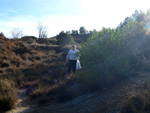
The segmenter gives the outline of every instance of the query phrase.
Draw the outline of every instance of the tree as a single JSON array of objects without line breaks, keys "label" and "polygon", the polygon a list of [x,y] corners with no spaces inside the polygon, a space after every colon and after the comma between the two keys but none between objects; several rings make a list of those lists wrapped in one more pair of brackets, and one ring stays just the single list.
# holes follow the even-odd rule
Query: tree
[{"label": "tree", "polygon": [[76,31],[74,30],[72,30],[72,34],[76,34]]},{"label": "tree", "polygon": [[70,33],[74,34],[78,34],[78,30],[72,30],[72,32]]},{"label": "tree", "polygon": [[138,11],[136,10],[134,14],[131,16],[134,16],[136,19],[136,21],[140,22],[144,20],[144,16],[145,16],[144,12],[140,11],[142,10]]},{"label": "tree", "polygon": [[58,34],[56,38],[57,40],[57,44],[70,44],[74,42],[73,37],[69,34],[68,34],[63,31],[62,30],[59,34],[59,36]]},{"label": "tree", "polygon": [[38,32],[39,38],[47,38],[48,36],[48,35],[47,28],[48,30],[47,26],[43,25],[45,24],[39,23],[38,24],[37,28]]},{"label": "tree", "polygon": [[66,34],[70,34],[71,32],[70,31],[66,31]]},{"label": "tree", "polygon": [[4,36],[4,33],[2,32],[1,31],[0,36]]},{"label": "tree", "polygon": [[79,30],[80,34],[86,34],[87,31],[86,31],[85,27],[82,26],[82,28],[81,26]]},{"label": "tree", "polygon": [[78,34],[78,30],[76,30],[76,34]]},{"label": "tree", "polygon": [[[126,26],[129,22],[134,21],[136,21],[140,23],[141,22],[144,20],[145,15],[142,11],[138,11],[136,10],[132,15],[132,16],[125,18],[123,22],[121,22],[119,26],[118,26],[116,30],[121,29],[119,30],[123,30],[124,26]],[[149,17],[148,20],[149,22]]]},{"label": "tree", "polygon": [[22,37],[23,34],[21,29],[17,28],[13,28],[10,32],[12,36],[12,38],[17,38]]}]

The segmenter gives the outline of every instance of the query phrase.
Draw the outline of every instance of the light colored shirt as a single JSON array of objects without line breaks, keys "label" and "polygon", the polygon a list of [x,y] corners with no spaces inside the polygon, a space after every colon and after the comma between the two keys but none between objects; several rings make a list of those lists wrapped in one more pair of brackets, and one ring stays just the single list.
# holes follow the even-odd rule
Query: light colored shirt
[{"label": "light colored shirt", "polygon": [[79,54],[79,50],[75,49],[76,50],[70,49],[67,55],[66,59],[73,60],[77,60],[78,59],[80,55]]}]

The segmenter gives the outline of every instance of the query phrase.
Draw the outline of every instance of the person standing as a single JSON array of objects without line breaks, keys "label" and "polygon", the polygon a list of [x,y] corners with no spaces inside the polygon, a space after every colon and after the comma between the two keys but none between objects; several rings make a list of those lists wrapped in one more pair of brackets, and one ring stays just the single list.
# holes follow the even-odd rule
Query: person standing
[{"label": "person standing", "polygon": [[65,65],[68,60],[69,60],[68,70],[68,74],[72,73],[71,72],[71,71],[75,74],[76,69],[76,65],[77,61],[78,60],[80,55],[79,54],[79,50],[76,49],[76,45],[74,45],[76,44],[72,45],[72,49],[70,49],[66,57],[66,60]]}]

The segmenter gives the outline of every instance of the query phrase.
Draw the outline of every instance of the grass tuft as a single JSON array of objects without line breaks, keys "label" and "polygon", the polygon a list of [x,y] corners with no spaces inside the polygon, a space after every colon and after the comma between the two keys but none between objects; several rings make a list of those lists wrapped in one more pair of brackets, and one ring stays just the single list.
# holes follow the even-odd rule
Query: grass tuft
[{"label": "grass tuft", "polygon": [[17,95],[18,97],[17,91],[15,87],[13,82],[6,80],[0,80],[0,109],[5,109],[6,110],[14,108],[15,104],[17,100]]}]

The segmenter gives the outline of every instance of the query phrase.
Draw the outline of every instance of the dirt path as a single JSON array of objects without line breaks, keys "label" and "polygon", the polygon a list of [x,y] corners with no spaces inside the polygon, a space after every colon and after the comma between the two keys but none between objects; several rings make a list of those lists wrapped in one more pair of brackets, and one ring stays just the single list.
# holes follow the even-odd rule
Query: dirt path
[{"label": "dirt path", "polygon": [[16,104],[17,107],[5,113],[18,113],[31,112],[33,109],[31,107],[29,98],[27,94],[27,92],[28,88],[24,87],[26,88],[20,88],[18,92],[19,92],[18,100]]}]

